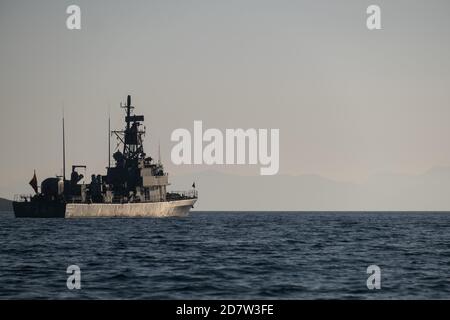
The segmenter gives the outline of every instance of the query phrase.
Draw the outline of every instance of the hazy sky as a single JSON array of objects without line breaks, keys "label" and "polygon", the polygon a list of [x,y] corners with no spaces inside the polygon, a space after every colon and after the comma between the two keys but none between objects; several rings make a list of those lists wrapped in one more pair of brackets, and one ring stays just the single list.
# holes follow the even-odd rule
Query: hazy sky
[{"label": "hazy sky", "polygon": [[[170,174],[184,174],[210,169],[202,166],[176,166],[170,163],[170,133],[177,128],[192,128],[193,120],[202,120],[205,127],[224,128],[280,128],[280,175],[316,174],[341,181],[356,182],[381,172],[416,174],[438,165],[450,166],[450,1],[351,0],[233,1],[36,1],[0,0],[0,151],[0,196],[11,197],[12,193],[32,191],[27,185],[35,168],[39,179],[61,173],[61,116],[63,104],[66,117],[67,152],[68,164],[87,164],[89,173],[103,173],[107,162],[107,113],[110,106],[113,127],[120,128],[122,112],[117,106],[131,93],[138,112],[145,115],[148,134],[144,145],[149,153],[155,154],[160,139],[162,157]],[[366,27],[366,7],[377,3],[382,9],[382,31],[369,31]],[[66,28],[66,7],[71,4],[80,5],[82,12],[82,31],[71,31]],[[228,174],[259,175],[259,166],[213,167]]]}]

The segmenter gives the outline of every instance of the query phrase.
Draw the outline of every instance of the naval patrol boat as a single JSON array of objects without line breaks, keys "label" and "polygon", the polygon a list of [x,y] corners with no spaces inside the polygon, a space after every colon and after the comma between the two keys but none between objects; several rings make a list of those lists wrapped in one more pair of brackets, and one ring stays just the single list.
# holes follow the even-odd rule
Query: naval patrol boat
[{"label": "naval patrol boat", "polygon": [[55,217],[66,218],[101,217],[155,217],[186,216],[197,200],[198,194],[194,182],[191,190],[179,192],[169,192],[167,188],[169,184],[168,176],[160,160],[156,161],[144,153],[143,142],[145,130],[143,126],[144,116],[132,114],[134,108],[131,104],[131,96],[127,95],[127,105],[119,105],[126,110],[124,130],[116,131],[109,130],[109,137],[114,136],[118,139],[118,147],[112,157],[116,163],[111,167],[111,156],[107,169],[106,175],[92,175],[90,183],[81,182],[84,177],[79,171],[87,168],[83,165],[73,165],[70,178],[66,180],[65,158],[64,117],[63,118],[63,175],[44,179],[39,188],[35,172],[30,184],[35,191],[35,195],[16,195],[13,204],[15,217],[40,218],[51,218]]}]

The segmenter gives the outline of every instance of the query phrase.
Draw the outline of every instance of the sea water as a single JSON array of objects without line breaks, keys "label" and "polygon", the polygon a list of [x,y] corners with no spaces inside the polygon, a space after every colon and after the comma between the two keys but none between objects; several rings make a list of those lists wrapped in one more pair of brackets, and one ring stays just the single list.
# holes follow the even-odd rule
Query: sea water
[{"label": "sea water", "polygon": [[[111,218],[89,219],[15,219],[11,213],[0,214],[0,299],[8,298],[155,299],[263,299],[268,298],[291,299],[450,299],[450,213],[328,212],[194,212],[187,218],[148,218],[126,219]],[[374,264],[380,268],[381,289],[369,290],[367,284],[367,267]],[[68,290],[66,269],[73,264],[80,268],[80,289]]]}]

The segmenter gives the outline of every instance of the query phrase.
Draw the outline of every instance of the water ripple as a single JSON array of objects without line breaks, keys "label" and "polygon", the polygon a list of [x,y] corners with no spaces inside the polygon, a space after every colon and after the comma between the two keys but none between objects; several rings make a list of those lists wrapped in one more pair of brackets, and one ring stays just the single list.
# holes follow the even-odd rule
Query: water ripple
[{"label": "water ripple", "polygon": [[[342,213],[216,212],[212,213],[193,213],[189,218],[145,219],[15,219],[11,216],[0,219],[0,298],[32,298],[49,299],[60,298],[133,299],[204,298],[263,299],[271,298],[300,299],[389,299],[450,298],[450,276],[447,269],[450,264],[450,214],[436,213]],[[382,290],[371,291],[366,288],[366,267],[372,264],[378,264],[382,270]],[[67,275],[66,268],[74,263],[81,267],[82,290],[68,290],[66,286]]]}]

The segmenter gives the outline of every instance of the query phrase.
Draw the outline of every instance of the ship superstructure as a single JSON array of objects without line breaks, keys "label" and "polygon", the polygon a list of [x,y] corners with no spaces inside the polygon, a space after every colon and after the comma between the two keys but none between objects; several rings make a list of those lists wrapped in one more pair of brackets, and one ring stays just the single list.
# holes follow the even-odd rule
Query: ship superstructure
[{"label": "ship superstructure", "polygon": [[14,210],[16,217],[133,217],[137,216],[146,217],[178,216],[187,215],[198,198],[195,188],[185,192],[168,192],[169,178],[160,160],[156,161],[144,152],[143,139],[145,135],[144,116],[134,114],[130,95],[128,95],[126,104],[121,106],[125,111],[125,127],[118,131],[110,131],[110,136],[114,135],[118,141],[118,149],[113,153],[114,165],[108,164],[106,175],[92,175],[90,183],[81,183],[84,177],[79,171],[87,167],[83,165],[73,165],[69,180],[65,178],[65,148],[63,142],[63,176],[48,178],[43,181],[39,193],[36,185],[36,194],[32,196],[18,196],[13,203]]}]

